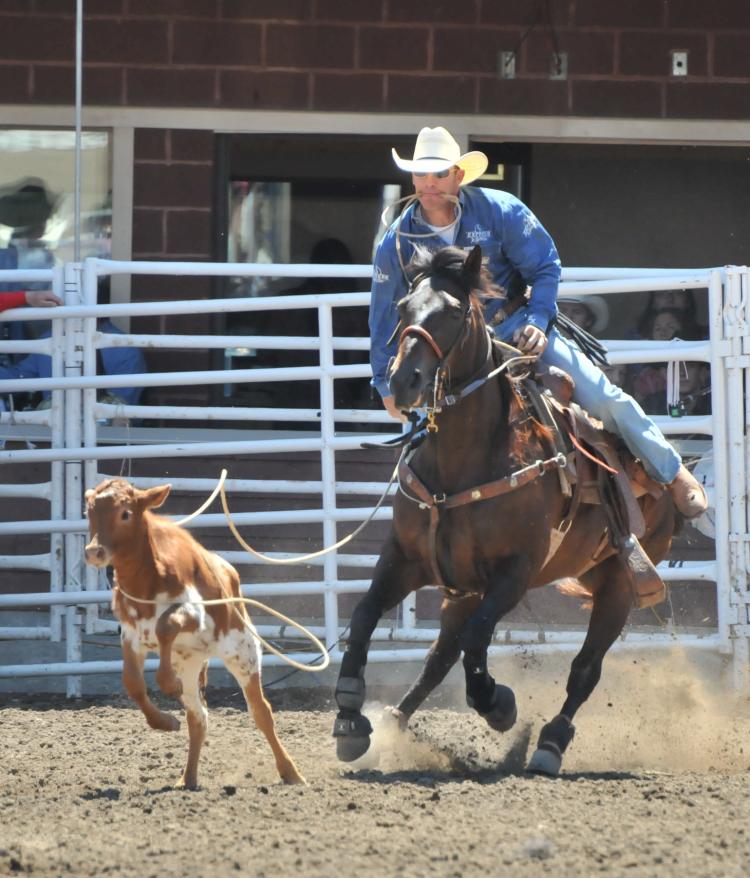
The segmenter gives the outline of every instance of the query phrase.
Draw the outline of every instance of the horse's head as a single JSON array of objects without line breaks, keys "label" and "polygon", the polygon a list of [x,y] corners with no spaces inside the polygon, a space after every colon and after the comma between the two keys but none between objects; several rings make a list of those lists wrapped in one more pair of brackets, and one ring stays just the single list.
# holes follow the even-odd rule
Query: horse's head
[{"label": "horse's head", "polygon": [[477,356],[486,356],[487,344],[481,305],[474,291],[490,292],[490,285],[482,269],[482,255],[480,246],[476,246],[467,254],[458,248],[446,247],[434,253],[419,251],[407,268],[411,281],[408,293],[398,304],[399,322],[395,333],[400,333],[397,354],[389,370],[389,386],[397,407],[403,410],[431,404],[430,392],[434,390],[437,381],[452,385],[477,371]]}]

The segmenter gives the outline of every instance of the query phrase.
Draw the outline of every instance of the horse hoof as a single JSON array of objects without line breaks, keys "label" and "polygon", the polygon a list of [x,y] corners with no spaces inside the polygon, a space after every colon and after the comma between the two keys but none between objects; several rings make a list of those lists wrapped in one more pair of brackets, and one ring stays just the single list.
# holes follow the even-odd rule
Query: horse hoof
[{"label": "horse hoof", "polygon": [[[496,683],[489,710],[485,712],[478,711],[492,729],[499,732],[506,732],[513,727],[517,719],[517,706],[513,691],[509,687]],[[473,699],[467,698],[467,704],[477,710]]]},{"label": "horse hoof", "polygon": [[509,730],[515,725],[518,713],[514,692],[508,687],[496,683],[491,710],[484,717],[489,726],[498,732],[505,732]]},{"label": "horse hoof", "polygon": [[550,777],[557,777],[560,771],[562,759],[560,755],[548,749],[538,748],[534,753],[529,761],[526,771],[530,773]]},{"label": "horse hoof", "polygon": [[359,758],[366,753],[370,745],[370,737],[373,731],[372,727],[368,719],[360,713],[341,711],[336,718],[334,724],[333,735],[336,739],[337,751],[337,758],[343,762],[352,762]]},{"label": "horse hoof", "polygon": [[355,737],[337,737],[336,742],[336,749],[337,757],[339,761],[348,763],[357,760],[365,754],[369,748],[370,744],[370,736],[357,736]]},{"label": "horse hoof", "polygon": [[390,728],[394,723],[397,724],[398,730],[402,732],[406,730],[408,723],[408,717],[399,709],[388,705],[383,712],[384,721]]}]

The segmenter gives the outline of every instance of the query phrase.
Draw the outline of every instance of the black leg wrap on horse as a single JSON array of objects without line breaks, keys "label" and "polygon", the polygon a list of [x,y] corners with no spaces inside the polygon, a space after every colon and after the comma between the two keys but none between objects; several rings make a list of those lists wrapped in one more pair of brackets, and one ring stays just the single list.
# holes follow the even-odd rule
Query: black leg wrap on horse
[{"label": "black leg wrap on horse", "polygon": [[563,755],[575,735],[575,728],[570,720],[566,716],[559,714],[543,727],[540,733],[536,750],[527,767],[528,771],[555,777],[559,772]]},{"label": "black leg wrap on horse", "polygon": [[543,727],[540,734],[537,746],[542,747],[549,746],[558,750],[562,755],[573,739],[575,734],[575,728],[573,724],[566,716],[559,714]]},{"label": "black leg wrap on horse", "polygon": [[483,717],[490,727],[497,731],[504,732],[512,728],[517,719],[517,708],[515,696],[512,689],[501,684],[495,684],[493,693],[487,709],[482,709],[475,703],[475,699],[467,694],[467,706],[474,708]]},{"label": "black leg wrap on horse", "polygon": [[340,711],[334,723],[333,737],[369,737],[372,732],[372,726],[368,719],[363,714],[344,711]]},{"label": "black leg wrap on horse", "polygon": [[365,680],[361,677],[345,677],[341,676],[337,681],[335,693],[335,699],[338,706],[341,711],[354,711],[359,712],[364,704],[365,696]]}]

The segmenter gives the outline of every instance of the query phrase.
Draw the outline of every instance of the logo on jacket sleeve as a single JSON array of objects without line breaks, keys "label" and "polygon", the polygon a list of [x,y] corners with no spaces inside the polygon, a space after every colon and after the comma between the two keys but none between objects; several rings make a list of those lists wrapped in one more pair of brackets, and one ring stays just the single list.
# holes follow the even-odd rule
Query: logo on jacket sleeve
[{"label": "logo on jacket sleeve", "polygon": [[535,215],[529,213],[524,216],[523,233],[524,237],[530,237],[539,226],[539,222]]},{"label": "logo on jacket sleeve", "polygon": [[466,232],[467,237],[473,246],[475,245],[484,243],[490,239],[490,230],[481,228],[477,223],[473,229]]},{"label": "logo on jacket sleeve", "polygon": [[375,266],[373,274],[373,281],[376,283],[386,283],[389,279],[389,275],[381,270],[379,266]]}]

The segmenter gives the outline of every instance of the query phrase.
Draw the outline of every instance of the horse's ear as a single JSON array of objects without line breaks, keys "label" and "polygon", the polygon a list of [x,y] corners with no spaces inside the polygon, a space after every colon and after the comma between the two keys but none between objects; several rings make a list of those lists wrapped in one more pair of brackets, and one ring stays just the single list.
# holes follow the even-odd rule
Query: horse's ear
[{"label": "horse's ear", "polygon": [[482,251],[480,245],[475,245],[469,253],[465,261],[462,272],[465,278],[469,281],[472,288],[477,288],[480,284],[480,278],[482,266]]}]

